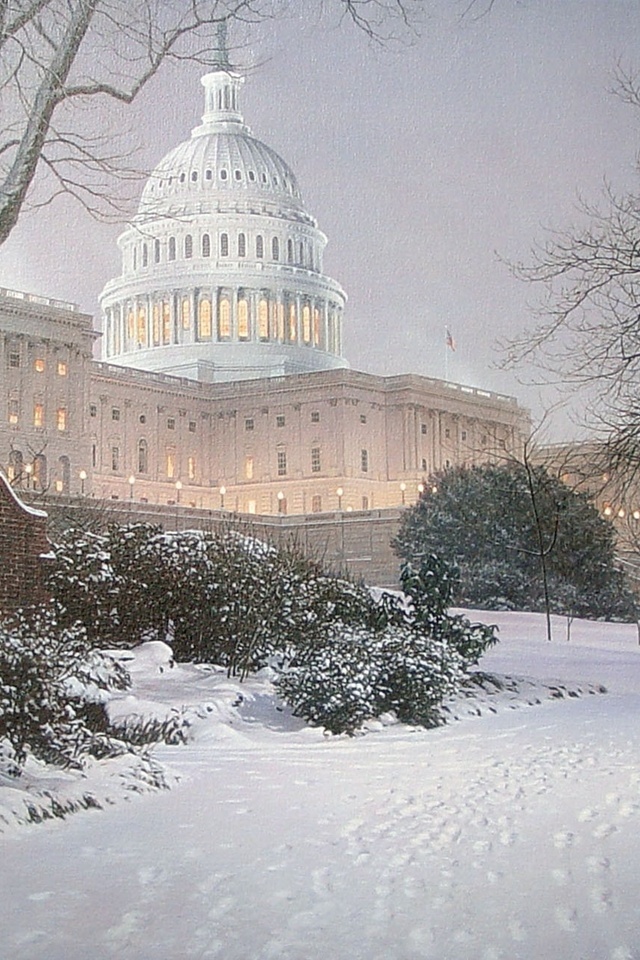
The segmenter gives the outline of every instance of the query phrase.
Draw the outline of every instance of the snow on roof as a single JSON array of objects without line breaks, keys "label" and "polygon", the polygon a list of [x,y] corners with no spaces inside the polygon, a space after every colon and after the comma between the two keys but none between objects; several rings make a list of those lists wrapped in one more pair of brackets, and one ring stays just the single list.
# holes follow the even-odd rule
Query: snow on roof
[{"label": "snow on roof", "polygon": [[0,484],[9,495],[17,507],[28,515],[45,519],[49,516],[46,512],[29,506],[22,501],[14,490],[4,472],[0,468]]}]

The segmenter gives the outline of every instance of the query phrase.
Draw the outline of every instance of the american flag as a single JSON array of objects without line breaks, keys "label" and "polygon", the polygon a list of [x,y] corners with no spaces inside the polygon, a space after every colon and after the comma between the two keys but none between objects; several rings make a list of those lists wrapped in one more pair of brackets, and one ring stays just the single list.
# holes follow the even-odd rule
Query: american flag
[{"label": "american flag", "polygon": [[447,326],[446,331],[446,346],[450,349],[455,352],[456,348],[456,341]]}]

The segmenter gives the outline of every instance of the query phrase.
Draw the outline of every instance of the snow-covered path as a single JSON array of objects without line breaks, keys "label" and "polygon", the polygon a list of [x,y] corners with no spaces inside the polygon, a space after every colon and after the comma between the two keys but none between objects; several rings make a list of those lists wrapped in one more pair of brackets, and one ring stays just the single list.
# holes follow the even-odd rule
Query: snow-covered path
[{"label": "snow-covered path", "polygon": [[[2,841],[0,951],[3,960],[64,960],[216,958],[223,960],[538,960],[637,960],[640,933],[637,891],[640,868],[640,652],[626,635],[614,644],[553,644],[554,648],[508,641],[488,658],[487,666],[527,671],[534,661],[546,676],[602,678],[614,686],[611,695],[561,701],[464,721],[429,733],[393,727],[358,739],[321,740],[317,735],[257,729],[254,737],[232,736],[162,753],[185,777],[177,789],[105,811],[79,815],[66,822],[29,829]],[[532,621],[513,618],[509,628],[524,635]]]}]

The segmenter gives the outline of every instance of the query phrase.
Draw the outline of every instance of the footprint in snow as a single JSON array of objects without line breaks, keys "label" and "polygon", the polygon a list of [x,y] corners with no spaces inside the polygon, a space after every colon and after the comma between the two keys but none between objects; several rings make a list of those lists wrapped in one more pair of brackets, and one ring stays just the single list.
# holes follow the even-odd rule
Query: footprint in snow
[{"label": "footprint in snow", "polygon": [[573,846],[575,838],[573,833],[569,831],[560,831],[553,835],[553,842],[556,849],[566,849]]},{"label": "footprint in snow", "polygon": [[598,815],[598,811],[591,808],[587,808],[578,813],[578,821],[582,823],[589,822],[595,819]]},{"label": "footprint in snow", "polygon": [[586,861],[587,870],[590,874],[595,875],[609,871],[611,865],[609,859],[605,857],[589,856]]},{"label": "footprint in snow", "polygon": [[593,833],[594,838],[599,839],[603,839],[608,837],[617,832],[617,828],[615,825],[607,823],[603,823],[594,830]]},{"label": "footprint in snow", "polygon": [[593,912],[597,914],[605,913],[612,908],[612,892],[604,888],[595,887],[590,892],[590,899]]},{"label": "footprint in snow", "polygon": [[567,932],[575,932],[577,925],[577,913],[575,909],[571,907],[559,906],[555,911],[555,919],[559,927]]}]

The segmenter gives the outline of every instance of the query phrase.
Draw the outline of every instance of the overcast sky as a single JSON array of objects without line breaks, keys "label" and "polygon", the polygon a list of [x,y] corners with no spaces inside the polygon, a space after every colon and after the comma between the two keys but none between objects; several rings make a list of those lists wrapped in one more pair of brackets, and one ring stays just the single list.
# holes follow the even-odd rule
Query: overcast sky
[{"label": "overcast sky", "polygon": [[[328,16],[318,21],[293,16],[254,30],[240,56],[252,68],[243,95],[244,114],[255,135],[276,149],[296,172],[308,208],[329,238],[324,268],[343,285],[349,297],[345,325],[345,352],[354,368],[382,374],[413,372],[433,376],[445,375],[445,326],[451,330],[458,348],[448,359],[449,378],[519,396],[537,414],[552,395],[520,386],[514,374],[497,370],[497,341],[523,329],[531,320],[532,290],[512,278],[500,258],[527,259],[532,243],[544,238],[545,228],[578,221],[577,197],[598,198],[605,176],[618,190],[635,189],[640,116],[609,94],[616,61],[640,68],[640,4],[633,0],[496,0],[489,16],[459,20],[464,5],[456,0],[433,0],[419,37],[409,44],[379,50],[351,27]],[[95,314],[102,284],[121,271],[115,239],[122,228],[94,222],[76,206],[60,200],[47,209],[25,215],[0,254],[0,284],[79,303],[82,309]],[[126,122],[132,143],[140,148],[136,161],[152,166],[198,124],[203,107],[198,68],[187,65],[163,74],[128,113],[105,116],[105,125]],[[570,430],[567,419],[558,418],[556,432]]]}]

